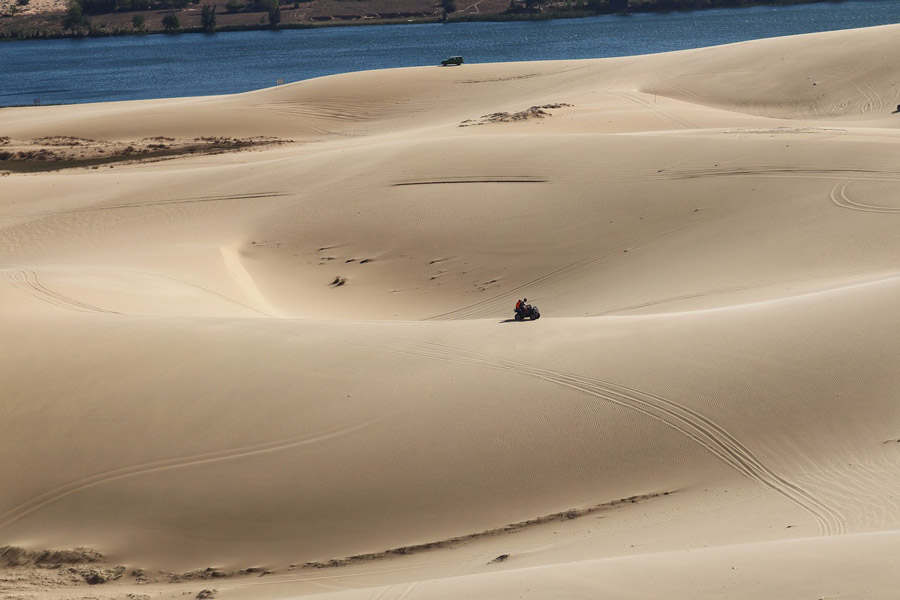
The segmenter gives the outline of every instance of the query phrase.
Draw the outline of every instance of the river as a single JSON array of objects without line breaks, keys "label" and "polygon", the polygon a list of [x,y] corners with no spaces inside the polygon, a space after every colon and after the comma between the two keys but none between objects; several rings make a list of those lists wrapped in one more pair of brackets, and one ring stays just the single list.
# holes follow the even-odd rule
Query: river
[{"label": "river", "polygon": [[361,70],[436,64],[449,55],[463,55],[467,62],[494,62],[611,57],[662,52],[780,36],[887,24],[900,22],[900,0],[846,0],[842,2],[584,18],[547,21],[487,22],[347,27],[197,34],[185,34],[30,41],[0,43],[0,106],[110,101],[236,93],[315,77]]}]

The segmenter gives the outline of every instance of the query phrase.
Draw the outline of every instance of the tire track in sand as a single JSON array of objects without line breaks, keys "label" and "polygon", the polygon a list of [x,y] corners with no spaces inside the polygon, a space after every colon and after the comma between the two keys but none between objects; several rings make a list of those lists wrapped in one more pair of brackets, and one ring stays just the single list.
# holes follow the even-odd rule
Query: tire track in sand
[{"label": "tire track in sand", "polygon": [[162,200],[90,206],[63,210],[33,213],[18,215],[0,215],[0,218],[25,218],[55,216],[78,213],[138,208],[144,208],[171,205],[180,205],[241,200],[249,200],[287,196],[288,192],[257,192],[253,193],[213,196],[208,196],[188,198],[177,198]]},{"label": "tire track in sand", "polygon": [[818,524],[821,535],[836,535],[845,533],[845,520],[839,512],[797,485],[780,476],[767,466],[744,444],[713,420],[690,408],[660,396],[604,380],[536,367],[518,362],[433,343],[403,340],[412,347],[421,349],[424,355],[434,352],[433,357],[531,376],[578,390],[601,399],[639,412],[673,429],[694,441],[740,473],[770,489],[810,514]]},{"label": "tire track in sand", "polygon": [[712,177],[753,177],[786,178],[847,179],[869,181],[900,181],[900,171],[892,168],[859,168],[836,165],[832,167],[814,166],[749,165],[744,167],[734,167],[718,166],[706,168],[669,168],[658,171],[654,174],[648,174],[645,179],[663,180],[690,179]]},{"label": "tire track in sand", "polygon": [[29,515],[72,494],[118,480],[129,478],[150,473],[155,473],[263,455],[286,450],[296,447],[322,441],[350,433],[372,424],[376,419],[346,427],[334,428],[310,434],[275,441],[212,452],[202,453],[132,465],[106,471],[78,479],[56,487],[31,498],[7,510],[0,515],[0,531]]},{"label": "tire track in sand", "polygon": [[846,192],[849,182],[845,181],[834,186],[831,191],[830,197],[833,203],[840,207],[856,211],[882,213],[887,214],[900,214],[900,207],[887,207],[860,203],[853,200],[847,196]]},{"label": "tire track in sand", "polygon": [[[0,280],[5,282],[33,297],[58,307],[81,312],[97,312],[109,314],[125,314],[118,311],[101,308],[75,299],[51,290],[41,283],[36,272],[32,269],[7,265],[0,265]],[[231,304],[270,318],[272,315],[206,287],[184,280],[146,271],[121,269],[122,272],[131,273],[168,280],[197,290],[203,293]]]},{"label": "tire track in sand", "polygon": [[[515,373],[540,379],[550,383],[576,390],[604,401],[636,411],[678,432],[696,443],[742,475],[762,485],[809,514],[816,523],[821,536],[840,535],[846,533],[846,519],[839,511],[800,486],[788,480],[763,463],[747,446],[716,422],[697,411],[661,396],[609,381],[538,367],[515,361],[438,343],[385,336],[376,338],[366,337],[336,329],[329,329],[329,340],[357,347]],[[231,324],[237,326],[302,337],[313,337],[311,333],[307,333],[263,323]]]},{"label": "tire track in sand", "polygon": [[52,291],[42,284],[36,272],[29,268],[6,265],[0,265],[2,269],[2,280],[16,288],[37,299],[55,306],[75,311],[111,314],[122,314],[118,312],[105,309],[80,301],[60,293]]},{"label": "tire track in sand", "polygon": [[655,306],[663,305],[668,303],[691,299],[702,298],[714,295],[720,295],[743,290],[749,289],[754,286],[748,285],[741,285],[707,290],[675,296],[667,297],[641,303],[619,306],[602,311],[591,313],[585,316],[600,316],[627,312],[633,310]]},{"label": "tire track in sand", "polygon": [[664,119],[675,125],[676,127],[686,129],[694,129],[694,126],[670,110],[663,108],[655,102],[651,102],[645,97],[643,92],[635,92],[624,90],[610,90],[608,87],[605,91],[613,93],[638,105],[656,112],[661,115]]}]

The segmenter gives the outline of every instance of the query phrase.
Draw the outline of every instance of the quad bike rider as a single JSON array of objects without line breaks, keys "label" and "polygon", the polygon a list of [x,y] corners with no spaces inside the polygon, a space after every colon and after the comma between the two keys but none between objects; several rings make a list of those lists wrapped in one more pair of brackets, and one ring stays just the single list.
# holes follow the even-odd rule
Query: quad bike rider
[{"label": "quad bike rider", "polygon": [[540,318],[540,314],[538,308],[535,306],[527,304],[527,298],[517,301],[515,308],[515,321],[521,321],[527,318],[533,320]]}]

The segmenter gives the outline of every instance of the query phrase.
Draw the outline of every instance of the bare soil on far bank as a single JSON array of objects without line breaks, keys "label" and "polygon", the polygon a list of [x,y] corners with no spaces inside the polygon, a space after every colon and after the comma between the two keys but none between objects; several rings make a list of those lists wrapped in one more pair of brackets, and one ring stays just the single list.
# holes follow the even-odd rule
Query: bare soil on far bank
[{"label": "bare soil on far bank", "polygon": [[[304,2],[284,2],[281,7],[280,27],[389,23],[400,23],[439,20],[443,15],[440,3],[428,0],[367,0],[363,1],[325,0],[311,0]],[[197,31],[201,29],[201,15],[204,4],[216,7],[216,30],[247,29],[269,26],[268,15],[266,11],[228,12],[224,1],[203,0],[176,11],[166,10],[128,11],[86,16],[90,23],[90,35],[120,35],[140,33],[159,33],[165,30],[161,19],[172,12],[178,17],[181,31]],[[68,3],[62,0],[32,0],[25,6],[18,5],[16,0],[0,0],[0,40],[4,37],[59,37],[72,34],[61,27]],[[498,15],[508,9],[509,3],[502,0],[457,1],[457,10],[449,15],[454,17]],[[139,15],[145,19],[143,31],[134,30],[132,18]]]}]

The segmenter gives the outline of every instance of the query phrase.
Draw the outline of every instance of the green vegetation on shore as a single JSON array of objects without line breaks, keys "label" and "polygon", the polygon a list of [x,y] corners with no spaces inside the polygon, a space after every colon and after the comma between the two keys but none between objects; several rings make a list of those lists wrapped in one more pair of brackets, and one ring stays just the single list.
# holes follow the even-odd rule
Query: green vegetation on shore
[{"label": "green vegetation on shore", "polygon": [[[841,2],[845,0],[511,0],[505,10],[477,13],[458,12],[456,0],[442,0],[437,4],[423,2],[423,10],[415,13],[401,13],[319,16],[313,20],[283,19],[283,11],[296,12],[303,6],[313,5],[317,0],[296,0],[291,4],[280,5],[280,0],[223,0],[224,5],[210,4],[208,0],[70,0],[66,12],[45,15],[43,19],[17,19],[15,6],[27,6],[30,0],[18,0],[9,14],[0,14],[0,41],[55,38],[120,36],[153,33],[202,33],[275,29],[292,29],[343,26],[446,22],[546,20],[569,18],[581,18],[600,15],[747,7],[762,5],[787,5],[826,2]],[[203,1],[199,17],[194,13]],[[224,16],[227,20],[223,23],[217,16]]]}]

